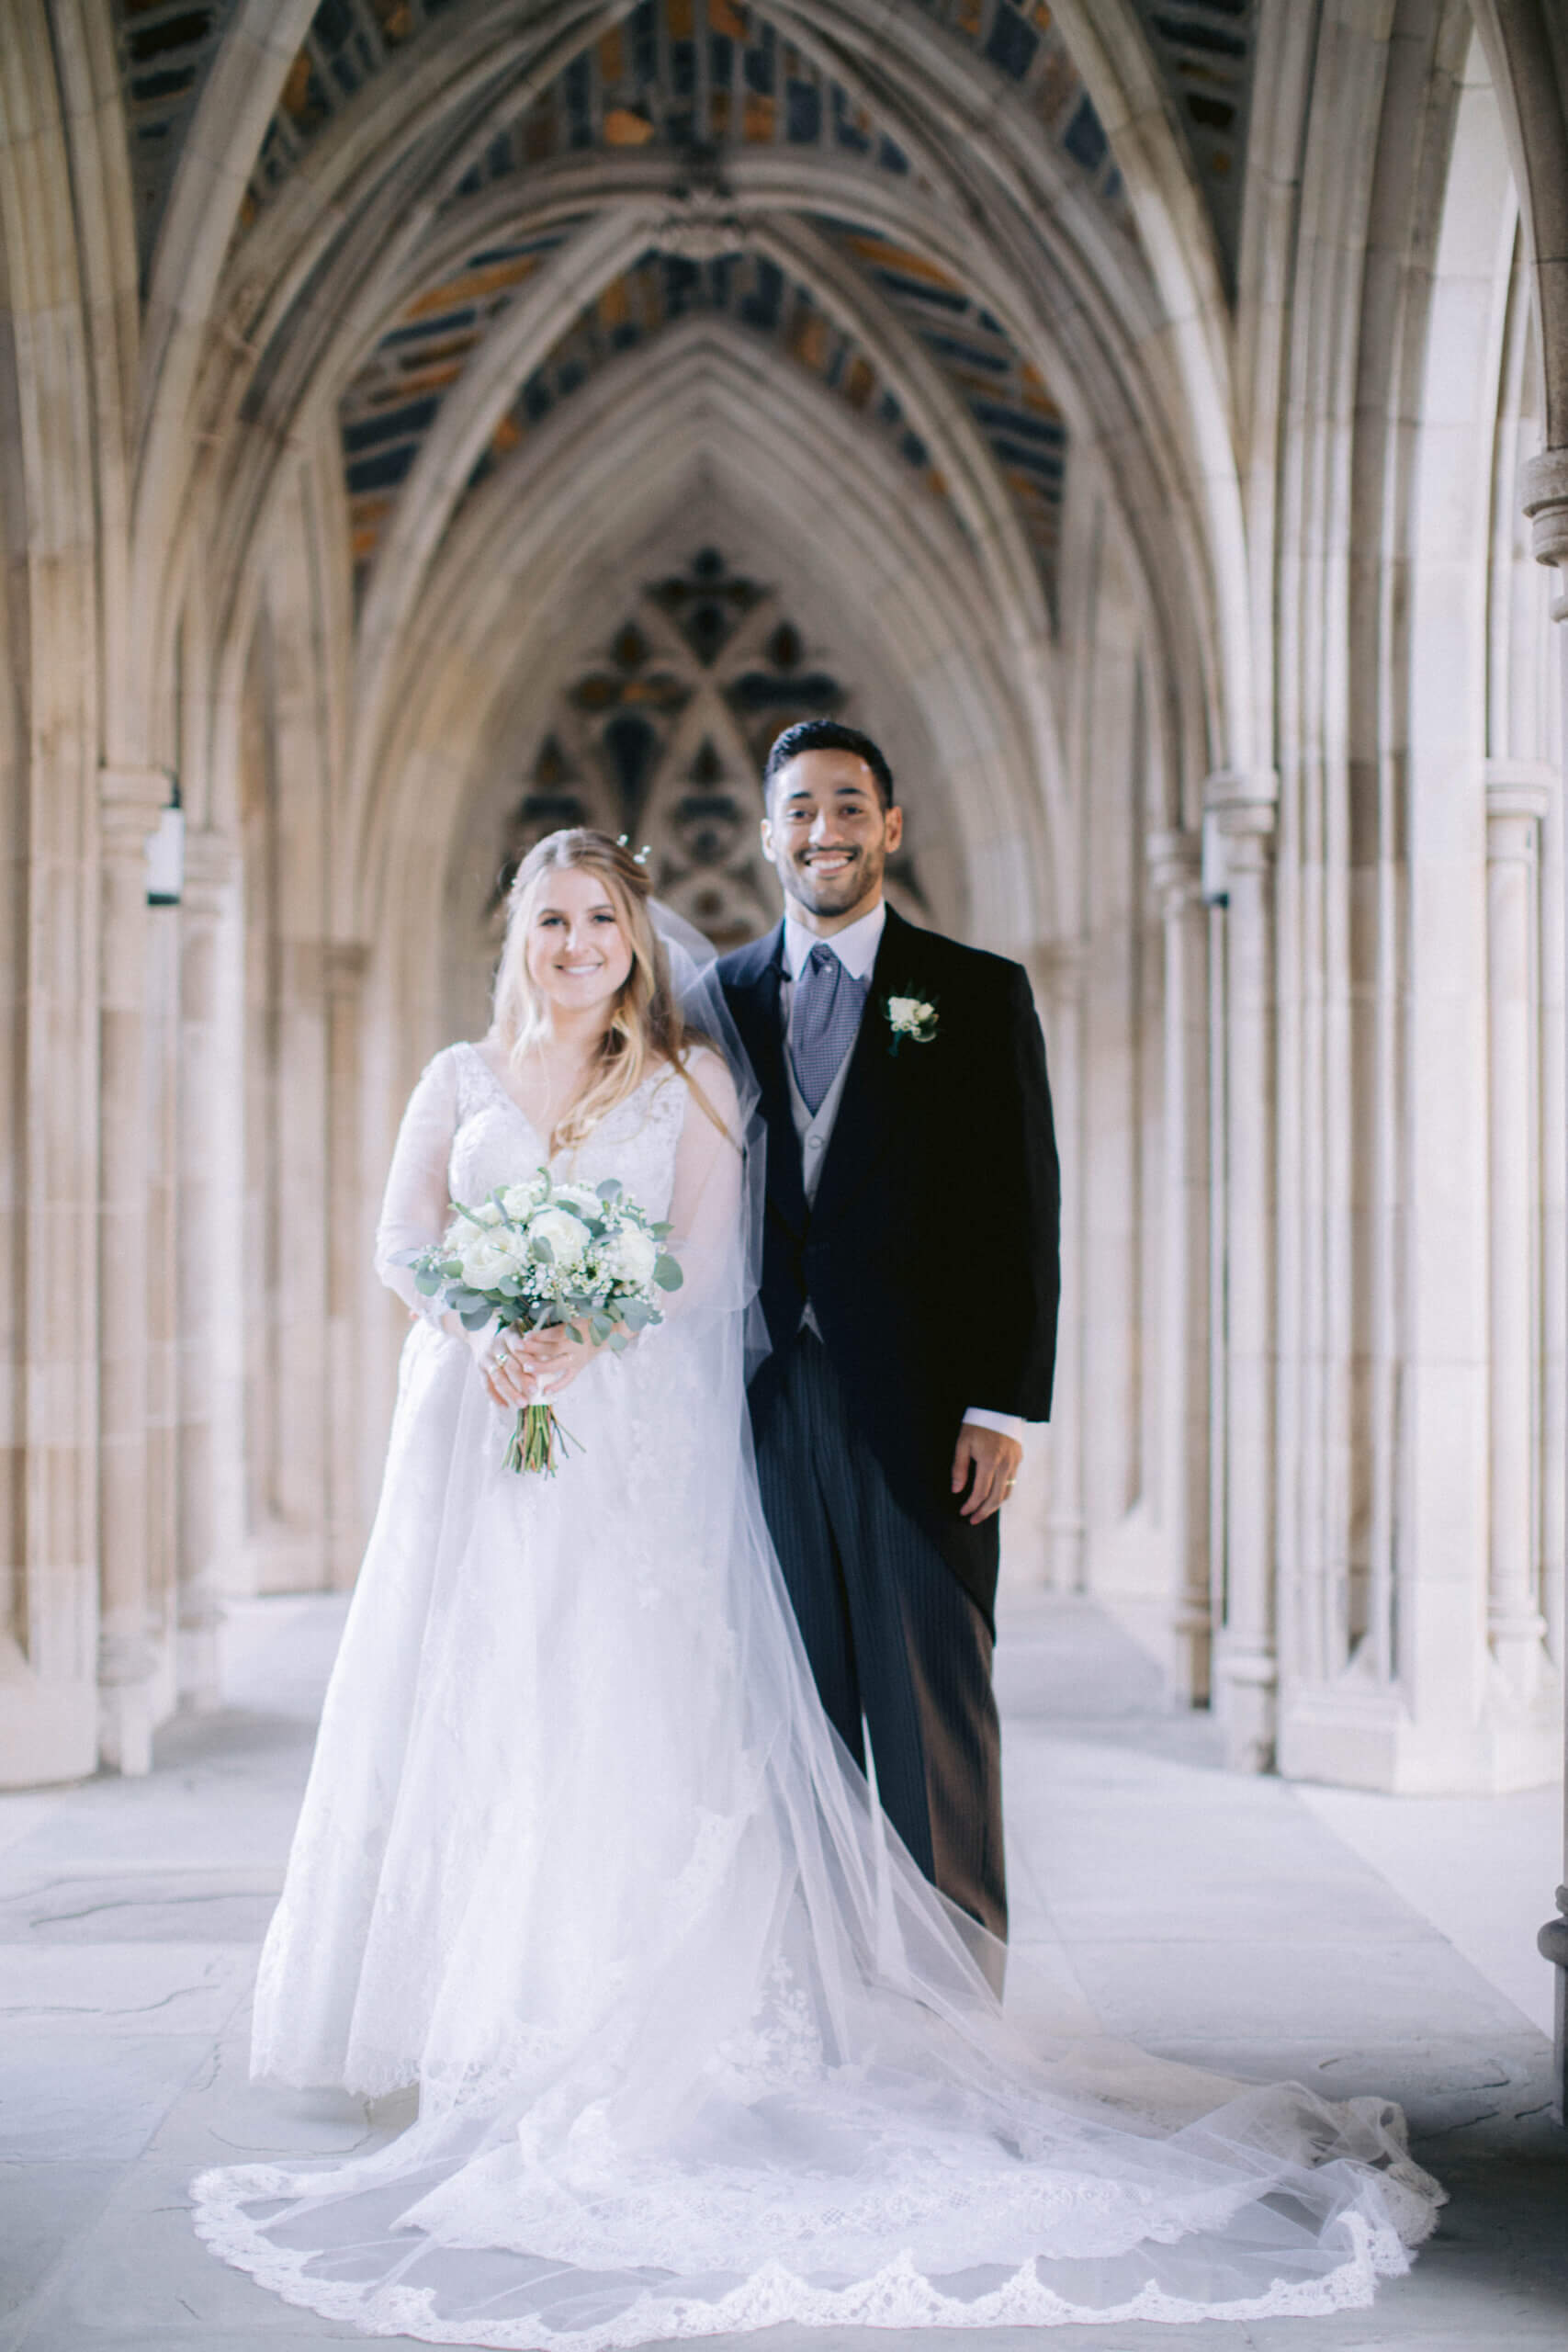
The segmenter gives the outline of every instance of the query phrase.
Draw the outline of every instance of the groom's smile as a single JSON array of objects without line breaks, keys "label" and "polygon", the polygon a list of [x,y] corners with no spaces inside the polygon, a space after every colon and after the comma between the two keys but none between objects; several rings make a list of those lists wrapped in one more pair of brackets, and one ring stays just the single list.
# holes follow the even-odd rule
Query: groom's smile
[{"label": "groom's smile", "polygon": [[825,748],[801,752],[773,778],[761,834],[763,850],[777,872],[798,919],[809,929],[826,935],[865,914],[881,898],[886,855],[897,848],[902,833],[902,809],[884,803],[874,775],[864,760],[847,751]]}]

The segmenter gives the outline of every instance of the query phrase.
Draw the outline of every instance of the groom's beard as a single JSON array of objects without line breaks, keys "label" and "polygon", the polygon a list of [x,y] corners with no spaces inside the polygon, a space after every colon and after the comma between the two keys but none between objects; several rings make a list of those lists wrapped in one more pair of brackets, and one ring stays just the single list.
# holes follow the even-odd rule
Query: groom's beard
[{"label": "groom's beard", "polygon": [[795,858],[790,861],[787,893],[813,913],[823,917],[841,914],[881,891],[886,854],[880,843],[872,849],[852,848],[847,852],[848,861],[839,871],[818,877],[808,859]]}]

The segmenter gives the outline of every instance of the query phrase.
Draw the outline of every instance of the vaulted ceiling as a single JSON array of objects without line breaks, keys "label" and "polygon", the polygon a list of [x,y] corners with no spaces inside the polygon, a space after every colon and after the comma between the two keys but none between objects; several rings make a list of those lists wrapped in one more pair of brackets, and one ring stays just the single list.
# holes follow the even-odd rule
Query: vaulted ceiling
[{"label": "vaulted ceiling", "polygon": [[[699,313],[767,350],[769,366],[805,376],[901,462],[911,496],[946,505],[973,539],[979,526],[953,482],[982,453],[1052,609],[1070,440],[1058,390],[1010,327],[917,226],[957,210],[940,153],[912,132],[894,88],[882,95],[874,40],[840,67],[786,0],[767,10],[735,0],[648,0],[568,16],[551,37],[522,51],[496,37],[499,0],[321,0],[281,85],[240,206],[234,243],[243,250],[284,195],[320,175],[349,214],[362,183],[386,207],[400,159],[354,151],[382,92],[417,91],[439,56],[452,70],[439,101],[405,107],[409,213],[394,300],[333,385],[358,597],[363,603],[406,487],[456,390],[552,268],[556,287],[608,199],[641,201],[647,219],[635,251],[584,278],[544,349],[522,341],[518,376],[491,399],[483,443],[448,499],[448,519],[504,470],[513,453],[600,377],[634,385],[650,345]],[[976,59],[1016,142],[1021,128],[1135,285],[1146,271],[1127,196],[1084,80],[1043,0],[920,0],[905,32]],[[117,0],[141,263],[149,277],[183,145],[239,0]],[[1140,0],[1140,13],[1211,208],[1222,263],[1234,268],[1255,0]],[[537,24],[541,10],[512,7],[518,28]]]}]

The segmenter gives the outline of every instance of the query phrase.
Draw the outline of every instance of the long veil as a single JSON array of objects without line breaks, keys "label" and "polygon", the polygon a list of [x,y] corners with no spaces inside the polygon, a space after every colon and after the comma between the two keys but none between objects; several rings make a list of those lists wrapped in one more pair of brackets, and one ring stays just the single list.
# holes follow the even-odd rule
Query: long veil
[{"label": "long veil", "polygon": [[1149,2066],[1055,2024],[1047,1994],[1015,1978],[1004,2010],[999,1951],[923,1881],[821,1712],[760,1507],[744,1393],[754,1346],[762,1182],[756,1091],[703,942],[667,916],[660,922],[691,1025],[723,1052],[734,1094],[722,1107],[732,1135],[682,1236],[694,1274],[658,1344],[670,1392],[703,1417],[680,1516],[680,1549],[719,1617],[723,1673],[689,1692],[692,1716],[722,1724],[689,1853],[644,1950],[603,1987],[580,2033],[529,2036],[510,1971],[514,1940],[539,1926],[516,1912],[503,1847],[483,1875],[483,1915],[457,1919],[419,2069],[419,2119],[396,2140],[351,2161],[224,2167],[195,2181],[197,2227],[214,2251],[292,2301],[375,2333],[472,2346],[558,2346],[570,2352],[796,2323],[967,2326],[1303,2314],[1363,2303],[1430,2228],[1440,2190],[1408,2159],[1398,2109],[1368,2099],[1331,2108],[1297,2086],[1244,2090]]}]

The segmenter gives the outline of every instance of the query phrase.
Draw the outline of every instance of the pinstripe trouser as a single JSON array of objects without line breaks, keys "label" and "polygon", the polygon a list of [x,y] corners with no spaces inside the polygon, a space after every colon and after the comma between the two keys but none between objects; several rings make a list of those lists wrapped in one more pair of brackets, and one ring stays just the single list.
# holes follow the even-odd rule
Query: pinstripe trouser
[{"label": "pinstripe trouser", "polygon": [[757,1440],[757,1464],[763,1507],[825,1711],[863,1770],[868,1736],[880,1801],[920,1870],[955,1904],[1000,1938],[1007,1925],[1001,1815],[999,1731],[991,1682],[992,1638],[980,1612],[921,1528],[896,1499],[874,1454],[853,1432],[837,1374],[819,1339],[803,1330],[780,1368],[780,1383]]}]

